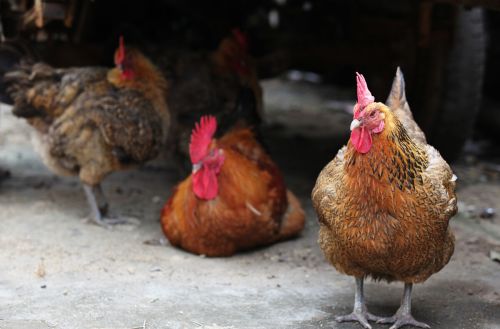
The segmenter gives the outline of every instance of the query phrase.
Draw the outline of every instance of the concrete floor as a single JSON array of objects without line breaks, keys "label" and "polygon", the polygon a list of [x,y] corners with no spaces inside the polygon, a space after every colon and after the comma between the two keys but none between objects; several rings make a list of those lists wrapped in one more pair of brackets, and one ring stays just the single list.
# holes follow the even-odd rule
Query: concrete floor
[{"label": "concrete floor", "polygon": [[[87,206],[77,179],[56,177],[44,168],[29,141],[29,128],[23,121],[13,118],[4,106],[0,111],[0,167],[9,169],[13,176],[0,186],[0,329],[91,328],[131,329],[136,328],[250,328],[344,328],[362,328],[356,324],[336,324],[333,316],[350,312],[353,300],[353,279],[339,274],[326,262],[316,242],[318,226],[308,197],[316,175],[346,139],[348,116],[340,111],[311,112],[310,117],[304,118],[297,115],[305,107],[298,98],[285,105],[289,126],[284,128],[284,111],[275,110],[272,105],[278,106],[276,83],[270,82],[265,85],[270,109],[267,133],[271,150],[284,171],[290,188],[301,198],[307,214],[307,225],[300,238],[230,258],[211,259],[192,255],[172,247],[164,240],[159,225],[159,212],[177,178],[175,171],[158,161],[139,170],[114,174],[105,181],[104,187],[114,212],[139,219],[138,224],[106,230],[86,222]],[[500,179],[461,184],[459,192],[461,211],[452,222],[457,238],[456,251],[450,263],[445,269],[414,289],[413,309],[416,319],[429,323],[433,328],[454,329],[500,329],[500,265],[488,257],[489,251],[500,247],[500,219],[470,219],[471,205],[500,207]],[[397,309],[403,285],[368,282],[366,288],[368,307],[375,314],[390,315]],[[322,123],[337,122],[338,131],[329,128],[323,136],[311,125],[322,112],[325,117]],[[374,324],[374,329],[389,327]]]}]

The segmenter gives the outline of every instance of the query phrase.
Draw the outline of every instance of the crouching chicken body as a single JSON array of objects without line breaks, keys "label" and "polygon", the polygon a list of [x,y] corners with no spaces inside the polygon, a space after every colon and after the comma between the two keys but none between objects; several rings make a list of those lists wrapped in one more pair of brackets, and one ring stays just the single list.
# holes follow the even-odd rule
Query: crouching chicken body
[{"label": "crouching chicken body", "polygon": [[190,156],[193,166],[193,172],[189,177],[178,185],[163,210],[161,221],[164,232],[172,244],[194,253],[210,256],[229,256],[238,251],[245,250],[265,245],[297,235],[303,228],[305,215],[296,197],[285,187],[282,175],[277,167],[255,139],[251,130],[247,128],[234,128],[219,139],[212,139],[217,127],[215,117],[203,117],[192,133],[190,147]]},{"label": "crouching chicken body", "polygon": [[[426,143],[425,136],[413,119],[406,100],[402,73],[398,70],[387,105],[375,102],[367,87],[363,77],[358,75],[358,102],[355,107],[350,141],[321,172],[312,193],[313,204],[320,221],[319,243],[327,258],[338,271],[356,277],[355,307],[351,315],[337,317],[337,321],[358,321],[366,328],[372,328],[367,321],[374,320],[384,323],[394,323],[392,329],[407,325],[429,327],[413,319],[411,315],[411,284],[423,282],[447,264],[454,250],[454,237],[448,226],[449,219],[456,213],[455,176],[448,165],[434,148]],[[374,316],[367,312],[363,298],[363,279],[368,276],[389,281],[401,281],[406,284],[402,305],[394,317],[384,319]]]},{"label": "crouching chicken body", "polygon": [[16,70],[7,73],[5,79],[9,85],[8,91],[14,102],[13,112],[16,116],[25,118],[36,130],[38,134],[35,142],[45,164],[56,173],[62,175],[78,175],[83,185],[92,213],[92,218],[96,223],[104,225],[122,222],[117,218],[106,217],[107,204],[100,186],[101,181],[111,172],[126,169],[154,158],[159,152],[167,136],[170,118],[165,99],[166,82],[151,62],[135,49],[126,49],[121,38],[120,45],[115,54],[115,68],[111,69],[95,67],[81,68],[56,69],[42,63],[32,65],[23,64]]}]

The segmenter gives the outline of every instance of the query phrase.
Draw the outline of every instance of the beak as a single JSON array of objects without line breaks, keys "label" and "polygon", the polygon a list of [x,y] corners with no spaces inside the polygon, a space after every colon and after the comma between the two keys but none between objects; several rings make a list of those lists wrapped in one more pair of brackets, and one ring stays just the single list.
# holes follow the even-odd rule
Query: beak
[{"label": "beak", "polygon": [[351,123],[350,125],[350,129],[351,131],[360,126],[362,122],[359,120],[358,119],[354,119]]},{"label": "beak", "polygon": [[200,162],[193,164],[192,168],[192,172],[193,174],[197,172],[197,171],[201,169],[202,165],[201,162]]}]

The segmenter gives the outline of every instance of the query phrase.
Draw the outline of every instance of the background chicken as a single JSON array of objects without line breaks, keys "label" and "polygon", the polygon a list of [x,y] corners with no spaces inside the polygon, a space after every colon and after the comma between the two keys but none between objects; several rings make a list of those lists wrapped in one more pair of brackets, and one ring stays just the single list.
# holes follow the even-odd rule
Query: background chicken
[{"label": "background chicken", "polygon": [[[262,91],[257,78],[256,66],[253,59],[248,52],[248,42],[246,36],[239,30],[235,28],[230,36],[223,39],[216,50],[212,52],[198,52],[175,49],[152,51],[152,55],[166,78],[169,86],[167,102],[174,118],[174,129],[172,133],[176,140],[177,153],[187,160],[189,156],[189,137],[192,128],[202,115],[214,115],[218,118],[233,115],[240,105],[255,107],[257,112],[251,112],[254,117],[250,120],[255,126],[262,118],[263,113]],[[219,122],[224,123],[228,121],[224,120]]]},{"label": "background chicken", "polygon": [[[447,264],[454,250],[454,237],[448,226],[449,219],[457,212],[455,189],[455,176],[437,150],[427,144],[424,135],[413,119],[406,98],[402,73],[398,70],[386,105],[375,102],[362,76],[358,75],[358,102],[355,107],[349,143],[340,150],[335,158],[321,172],[312,193],[313,204],[320,221],[319,243],[329,261],[341,272],[356,277],[356,289],[354,309],[350,315],[337,317],[337,321],[357,321],[367,328],[372,328],[367,321],[374,320],[383,323],[394,323],[392,329],[408,325],[429,328],[426,324],[415,321],[411,314],[411,291],[413,283],[423,282]],[[368,313],[363,298],[363,279],[368,276],[389,281],[401,281],[406,284],[401,306],[395,315],[389,318],[379,318]]]},{"label": "background chicken", "polygon": [[278,168],[255,139],[253,133],[249,128],[237,127],[218,139],[213,139],[216,129],[216,118],[211,117],[203,117],[192,133],[190,147],[190,156],[193,168],[192,174],[175,188],[172,196],[163,209],[161,221],[164,232],[172,244],[194,253],[210,256],[229,256],[236,252],[268,244],[297,235],[304,226],[304,213],[298,200],[285,186],[283,178]]},{"label": "background chicken", "polygon": [[165,99],[166,83],[162,75],[150,61],[135,49],[126,49],[121,38],[120,46],[115,53],[115,68],[111,69],[97,67],[56,69],[42,63],[32,65],[24,63],[18,69],[5,74],[5,80],[9,85],[8,92],[15,103],[13,112],[16,116],[25,118],[37,131],[36,147],[46,165],[58,175],[78,175],[83,185],[92,213],[93,220],[102,225],[120,222],[118,218],[104,218],[108,208],[99,183],[111,172],[128,168],[142,163],[156,156],[167,137],[170,118]]}]

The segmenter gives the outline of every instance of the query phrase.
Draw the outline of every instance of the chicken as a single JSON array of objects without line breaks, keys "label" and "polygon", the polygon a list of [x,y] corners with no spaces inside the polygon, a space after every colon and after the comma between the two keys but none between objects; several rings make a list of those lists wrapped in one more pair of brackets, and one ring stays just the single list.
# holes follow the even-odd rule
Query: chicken
[{"label": "chicken", "polygon": [[[358,75],[358,101],[355,106],[349,143],[340,150],[336,156],[320,173],[312,193],[313,205],[320,221],[319,243],[326,257],[339,272],[356,277],[356,287],[354,309],[350,315],[336,317],[336,321],[356,321],[366,328],[371,328],[369,321],[376,321],[380,323],[393,323],[392,329],[407,325],[428,328],[426,324],[415,321],[411,314],[411,293],[413,284],[423,282],[446,265],[454,252],[454,237],[448,225],[450,219],[457,212],[457,202],[455,192],[456,177],[438,151],[426,143],[425,136],[413,119],[405,94],[403,74],[398,70],[386,105],[375,102],[362,75]],[[363,279],[369,276],[376,280],[402,281],[405,285],[401,306],[393,317],[381,318],[368,313],[363,297]]]},{"label": "chicken", "polygon": [[305,215],[298,200],[285,186],[283,178],[278,168],[255,139],[252,130],[246,127],[236,127],[217,139],[213,138],[217,128],[217,122],[214,116],[203,117],[192,132],[190,146],[190,157],[192,164],[192,174],[177,186],[162,212],[161,219],[163,231],[171,243],[193,253],[211,256],[230,256],[236,252],[266,245],[298,235],[304,225]]},{"label": "chicken", "polygon": [[29,64],[24,63],[16,70],[7,73],[4,78],[9,85],[8,92],[14,103],[13,114],[19,117],[25,118],[36,131],[35,147],[48,167],[57,174],[78,176],[83,185],[86,196],[92,212],[92,219],[101,226],[122,222],[119,218],[106,217],[108,205],[101,190],[100,182],[110,173],[136,166],[156,157],[167,138],[170,120],[170,115],[165,101],[166,81],[154,65],[136,49],[126,49],[121,37],[119,47],[115,53],[115,67],[111,69],[98,67],[55,69],[43,63]]},{"label": "chicken", "polygon": [[262,91],[257,78],[256,66],[253,59],[248,53],[248,44],[246,36],[236,28],[230,36],[223,39],[217,49],[212,52],[198,52],[178,50],[156,51],[155,57],[169,84],[168,97],[168,104],[176,123],[172,133],[176,141],[176,153],[187,160],[189,156],[188,142],[191,129],[197,120],[203,115],[227,116],[233,113],[241,102],[247,102],[254,103],[257,110],[255,119],[251,123],[257,123],[262,119],[263,111]]},{"label": "chicken", "polygon": [[216,50],[212,52],[199,52],[176,50],[161,51],[155,55],[158,59],[158,65],[169,82],[169,97],[168,102],[173,114],[194,114],[193,124],[201,115],[214,114],[218,112],[233,112],[241,88],[250,88],[257,99],[258,114],[262,115],[262,91],[258,81],[255,62],[248,52],[248,42],[246,37],[239,29],[234,29],[231,35],[223,39]]}]

